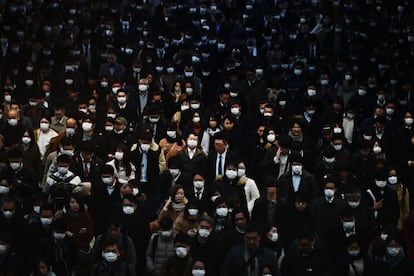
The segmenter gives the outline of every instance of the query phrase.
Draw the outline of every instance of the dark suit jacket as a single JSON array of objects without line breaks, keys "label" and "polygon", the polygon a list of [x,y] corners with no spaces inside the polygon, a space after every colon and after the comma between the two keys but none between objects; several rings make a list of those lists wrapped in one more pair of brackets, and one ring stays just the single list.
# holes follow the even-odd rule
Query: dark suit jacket
[{"label": "dark suit jacket", "polygon": [[273,218],[273,222],[271,225],[268,216],[268,202],[267,197],[264,196],[259,198],[255,201],[251,216],[251,221],[257,225],[261,227],[262,234],[267,233],[272,226],[278,228],[278,234],[283,235],[284,222],[286,210],[286,202],[282,199],[278,199],[275,206],[275,210]]},{"label": "dark suit jacket", "polygon": [[88,175],[86,175],[84,169],[84,165],[81,158],[79,153],[74,156],[74,157],[70,166],[70,171],[74,172],[73,173],[81,178],[82,182],[99,182],[101,177],[101,170],[104,164],[102,160],[101,159],[97,157],[93,157],[92,161],[91,162]]},{"label": "dark suit jacket", "polygon": [[[208,182],[210,183],[216,179],[216,168],[217,152],[214,151],[209,153],[207,167],[207,172]],[[227,150],[227,151],[224,162],[224,167],[226,166],[230,159],[231,162],[232,161],[237,162],[238,158],[238,155],[231,150]],[[223,174],[225,173],[223,170]]]},{"label": "dark suit jacket", "polygon": [[[292,171],[290,170],[284,174],[279,177],[280,185],[278,188],[278,193],[281,198],[285,199],[289,203],[294,203],[296,194],[294,191],[292,179]],[[299,187],[297,193],[303,193],[308,196],[310,202],[317,197],[318,193],[318,188],[316,185],[314,176],[305,170],[303,170],[300,181]]]},{"label": "dark suit jacket", "polygon": [[125,70],[124,66],[118,63],[115,63],[114,67],[114,71],[112,75],[110,71],[110,65],[107,63],[105,63],[101,65],[99,69],[99,77],[106,76],[109,78],[109,82],[111,83],[115,80],[123,80],[125,72]]}]

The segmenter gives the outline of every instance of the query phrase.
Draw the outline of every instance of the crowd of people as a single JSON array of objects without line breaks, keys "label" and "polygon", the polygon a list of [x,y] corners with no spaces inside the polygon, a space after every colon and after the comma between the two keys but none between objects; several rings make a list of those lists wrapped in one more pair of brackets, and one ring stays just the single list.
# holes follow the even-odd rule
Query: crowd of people
[{"label": "crowd of people", "polygon": [[0,275],[76,275],[249,276],[270,275],[293,276],[309,275],[328,276],[414,275],[414,94],[414,4],[407,0],[248,0],[244,1],[170,0],[0,0],[0,206]]}]

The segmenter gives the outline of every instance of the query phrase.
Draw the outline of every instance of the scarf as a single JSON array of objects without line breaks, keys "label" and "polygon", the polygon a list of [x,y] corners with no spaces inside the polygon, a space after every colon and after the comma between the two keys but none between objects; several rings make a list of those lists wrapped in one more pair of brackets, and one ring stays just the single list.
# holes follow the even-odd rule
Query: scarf
[{"label": "scarf", "polygon": [[303,140],[303,134],[302,132],[298,135],[297,136],[293,135],[292,131],[290,130],[288,134],[292,139],[295,142],[302,142]]},{"label": "scarf", "polygon": [[187,206],[183,203],[178,203],[172,202],[171,207],[172,205],[173,210],[177,212],[184,210],[184,208]]}]

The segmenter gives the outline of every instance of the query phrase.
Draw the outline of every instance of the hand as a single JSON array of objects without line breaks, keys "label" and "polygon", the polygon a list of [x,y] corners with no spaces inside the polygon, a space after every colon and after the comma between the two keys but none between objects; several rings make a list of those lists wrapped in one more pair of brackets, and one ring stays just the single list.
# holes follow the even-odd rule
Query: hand
[{"label": "hand", "polygon": [[191,237],[193,237],[197,234],[197,230],[195,229],[191,229],[187,231],[187,235]]},{"label": "hand", "polygon": [[378,210],[382,208],[383,204],[383,199],[379,200],[381,201],[375,202],[374,201],[373,208],[374,210]]},{"label": "hand", "polygon": [[75,234],[71,233],[73,232],[67,231],[65,233],[66,236],[71,237]]},{"label": "hand", "polygon": [[278,147],[277,151],[275,156],[277,156],[275,157],[279,159],[281,155],[282,149],[281,151],[281,147]]}]

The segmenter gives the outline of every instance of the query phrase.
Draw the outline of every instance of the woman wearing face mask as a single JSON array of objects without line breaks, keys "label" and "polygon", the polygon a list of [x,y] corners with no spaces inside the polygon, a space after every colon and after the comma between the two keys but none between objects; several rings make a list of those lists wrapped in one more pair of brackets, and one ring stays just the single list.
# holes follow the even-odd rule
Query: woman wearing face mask
[{"label": "woman wearing face mask", "polygon": [[181,127],[183,135],[183,139],[187,139],[189,135],[189,134],[193,133],[201,137],[201,139],[205,139],[204,138],[205,123],[202,117],[202,114],[198,111],[192,111],[191,114],[191,121]]},{"label": "woman wearing face mask", "polygon": [[217,237],[220,237],[224,232],[227,229],[231,226],[231,220],[230,216],[229,207],[226,200],[222,197],[218,197],[214,202],[215,207],[215,211],[213,216],[215,223],[215,225],[214,232]]},{"label": "woman wearing face mask", "polygon": [[121,256],[121,248],[117,241],[113,240],[107,240],[103,245],[102,254],[102,260],[97,263],[93,264],[92,269],[90,273],[91,276],[106,276],[113,275],[126,276],[130,275],[129,273],[128,266]]},{"label": "woman wearing face mask", "polygon": [[205,214],[202,209],[199,202],[197,201],[192,201],[194,202],[189,202],[184,210],[175,220],[173,225],[173,229],[175,234],[181,233],[186,234],[192,237],[196,235],[197,233],[196,224],[199,218]]},{"label": "woman wearing face mask", "polygon": [[190,269],[186,270],[183,275],[184,276],[207,276],[212,275],[210,270],[208,266],[208,261],[204,259],[195,257],[192,261]]},{"label": "woman wearing face mask", "polygon": [[40,128],[34,130],[34,139],[38,146],[40,154],[40,157],[42,161],[47,157],[44,155],[46,151],[48,145],[51,139],[59,135],[58,134],[57,132],[50,128],[50,120],[45,117],[40,120]]},{"label": "woman wearing face mask", "polygon": [[90,254],[90,248],[89,244],[92,240],[94,231],[93,226],[93,220],[91,216],[87,210],[85,210],[85,205],[83,201],[79,195],[72,194],[69,198],[66,204],[65,209],[66,210],[62,217],[67,223],[67,227],[66,236],[70,237],[75,243],[77,248],[76,261],[78,272],[82,271],[87,272],[89,268]]},{"label": "woman wearing face mask", "polygon": [[297,151],[299,152],[303,152],[304,163],[304,167],[305,167],[309,170],[313,169],[314,163],[314,157],[315,155],[310,137],[304,133],[302,128],[304,123],[299,119],[295,119],[290,125],[290,129],[288,133],[292,140],[291,146],[291,150]]},{"label": "woman wearing face mask", "polygon": [[165,157],[168,165],[168,159],[173,156],[177,155],[177,153],[185,148],[185,142],[178,133],[176,124],[172,122],[170,122],[167,127],[166,135],[165,138],[161,139],[159,143],[159,146],[163,149]]},{"label": "woman wearing face mask", "polygon": [[179,184],[175,184],[171,189],[170,196],[169,198],[164,205],[161,210],[158,217],[159,222],[161,218],[166,216],[170,217],[173,221],[182,213],[183,213],[185,209],[188,202],[187,198],[185,196],[184,187]]},{"label": "woman wearing face mask", "polygon": [[247,205],[249,213],[250,215],[253,208],[255,200],[259,198],[260,194],[258,188],[254,179],[250,178],[246,175],[246,166],[244,162],[239,162],[237,166],[237,172],[238,184],[243,187],[244,187],[244,193],[246,197]]},{"label": "woman wearing face mask", "polygon": [[399,172],[396,167],[390,167],[388,170],[387,187],[396,193],[399,207],[399,216],[397,226],[397,230],[402,230],[403,226],[403,222],[410,213],[410,205],[409,207],[410,199],[409,192],[406,186],[402,183],[400,178],[398,176]]},{"label": "woman wearing face mask", "polygon": [[114,154],[114,159],[106,163],[106,164],[111,166],[114,168],[115,174],[118,180],[121,184],[127,183],[130,180],[135,179],[135,173],[136,169],[134,165],[130,162],[130,158],[129,151],[126,145],[124,144],[119,144]]},{"label": "woman wearing face mask", "polygon": [[220,118],[218,113],[214,112],[213,112],[209,114],[208,125],[204,131],[203,138],[201,142],[201,145],[205,154],[208,156],[208,153],[214,151],[214,147],[213,143],[214,139],[213,138],[216,133],[222,131]]},{"label": "woman wearing face mask", "polygon": [[40,177],[43,172],[41,163],[39,147],[35,141],[33,132],[29,129],[25,129],[22,134],[21,139],[18,143],[22,150],[23,154],[23,161],[24,165],[31,168],[36,171],[39,177]]},{"label": "woman wearing face mask", "polygon": [[375,275],[371,273],[373,269],[372,262],[367,254],[361,250],[359,243],[359,237],[355,235],[352,235],[347,238],[346,243],[346,252],[339,256],[337,262],[336,262],[334,271],[335,271],[334,275],[339,276],[346,276],[357,275],[364,276]]},{"label": "woman wearing face mask", "polygon": [[402,247],[402,241],[397,234],[390,234],[386,241],[386,251],[383,259],[374,263],[373,275],[380,276],[387,276],[391,275],[396,276],[401,276],[412,275],[414,270],[412,262],[406,259],[404,250]]}]

